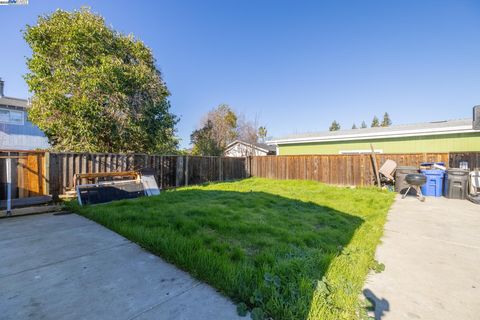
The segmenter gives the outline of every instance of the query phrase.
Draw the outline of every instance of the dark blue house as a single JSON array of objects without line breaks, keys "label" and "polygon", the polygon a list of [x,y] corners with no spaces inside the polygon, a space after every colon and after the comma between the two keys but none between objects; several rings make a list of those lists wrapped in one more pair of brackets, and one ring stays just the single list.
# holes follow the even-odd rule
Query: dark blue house
[{"label": "dark blue house", "polygon": [[49,148],[48,140],[40,129],[27,120],[28,101],[25,99],[6,97],[4,94],[4,81],[0,80],[0,149],[17,150],[24,150],[45,149]]}]

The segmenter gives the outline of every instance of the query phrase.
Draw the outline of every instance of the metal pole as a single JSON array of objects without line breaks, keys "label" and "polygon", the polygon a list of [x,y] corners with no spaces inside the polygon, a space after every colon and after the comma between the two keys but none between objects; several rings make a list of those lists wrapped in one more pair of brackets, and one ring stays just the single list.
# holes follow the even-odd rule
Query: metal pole
[{"label": "metal pole", "polygon": [[7,210],[6,215],[9,216],[11,215],[11,181],[12,177],[11,170],[11,158],[6,158],[6,168],[7,188]]}]

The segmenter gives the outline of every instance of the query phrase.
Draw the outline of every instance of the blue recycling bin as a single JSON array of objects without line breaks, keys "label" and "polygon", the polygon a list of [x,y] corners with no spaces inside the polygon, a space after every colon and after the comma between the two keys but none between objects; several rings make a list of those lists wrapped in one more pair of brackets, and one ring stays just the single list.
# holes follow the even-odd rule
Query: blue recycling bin
[{"label": "blue recycling bin", "polygon": [[445,162],[425,162],[420,164],[421,167],[427,167],[429,170],[434,164],[438,165],[445,166]]},{"label": "blue recycling bin", "polygon": [[441,197],[443,192],[444,170],[430,169],[428,170],[420,170],[426,177],[427,181],[421,188],[422,194],[425,196],[430,196]]}]

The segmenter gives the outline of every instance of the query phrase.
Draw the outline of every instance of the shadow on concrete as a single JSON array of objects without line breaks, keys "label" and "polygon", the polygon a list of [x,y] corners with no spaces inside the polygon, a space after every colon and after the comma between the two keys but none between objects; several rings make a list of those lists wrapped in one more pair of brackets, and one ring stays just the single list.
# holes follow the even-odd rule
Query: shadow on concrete
[{"label": "shadow on concrete", "polygon": [[372,307],[369,311],[373,311],[374,313],[375,320],[381,320],[383,316],[384,316],[386,312],[390,311],[390,306],[388,301],[384,298],[380,298],[375,295],[370,289],[365,289],[364,288],[363,293],[366,299],[371,303]]}]

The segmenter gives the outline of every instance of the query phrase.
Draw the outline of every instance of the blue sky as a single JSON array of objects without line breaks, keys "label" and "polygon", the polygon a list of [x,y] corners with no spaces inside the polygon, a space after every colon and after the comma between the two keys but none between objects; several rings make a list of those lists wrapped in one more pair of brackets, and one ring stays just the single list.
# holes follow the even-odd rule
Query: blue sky
[{"label": "blue sky", "polygon": [[21,75],[26,73],[25,58],[30,52],[19,31],[27,24],[34,24],[38,15],[51,12],[57,8],[71,10],[85,5],[106,18],[107,23],[123,33],[133,33],[152,49],[171,93],[172,111],[182,118],[177,128],[183,147],[188,147],[190,134],[204,113],[221,103],[227,103],[250,118],[258,117],[260,124],[266,125],[270,136],[279,136],[292,133],[326,130],[334,118],[345,128],[364,120],[369,124],[373,116],[388,111],[395,124],[471,117],[472,107],[480,102],[480,1],[404,1],[345,0],[317,1],[206,0],[198,1],[121,1],[117,0],[77,1],[30,0],[29,6],[0,7],[0,75],[6,82],[6,95],[25,97],[30,95]]}]

